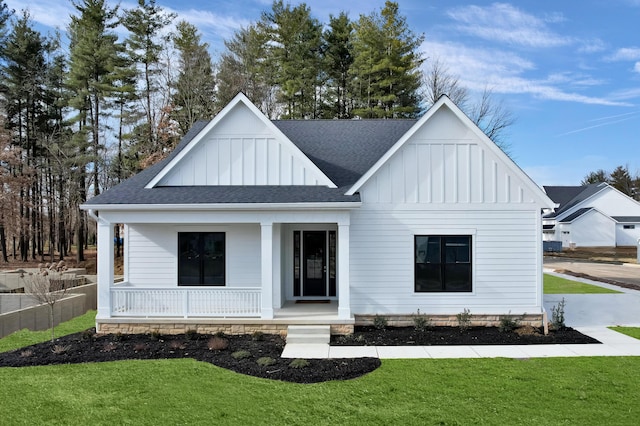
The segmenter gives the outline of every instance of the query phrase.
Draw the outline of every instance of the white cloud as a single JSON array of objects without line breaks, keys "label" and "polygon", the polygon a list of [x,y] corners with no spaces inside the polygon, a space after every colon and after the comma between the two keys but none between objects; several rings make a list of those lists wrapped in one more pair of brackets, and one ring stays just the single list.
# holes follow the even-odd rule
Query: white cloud
[{"label": "white cloud", "polygon": [[619,49],[611,55],[607,56],[605,59],[609,61],[635,61],[640,60],[640,48],[636,47],[626,47]]},{"label": "white cloud", "polygon": [[484,39],[501,42],[513,45],[519,45],[531,47],[551,47],[567,45],[574,41],[570,38],[558,35],[547,28],[546,22],[559,22],[561,15],[550,13],[546,20],[527,13],[509,4],[503,3],[495,3],[485,7],[472,5],[455,8],[448,11],[448,16],[458,22],[457,29]]},{"label": "white cloud", "polygon": [[422,46],[422,50],[432,58],[438,58],[442,60],[453,74],[457,75],[464,86],[474,91],[480,91],[489,86],[495,93],[504,94],[526,94],[541,99],[570,102],[585,104],[614,106],[630,106],[625,102],[599,97],[595,97],[567,91],[563,88],[571,85],[576,86],[591,86],[598,85],[599,81],[582,74],[562,73],[553,74],[544,79],[527,78],[525,73],[537,70],[534,63],[513,53],[496,49],[474,49],[458,43],[429,41],[425,41]]},{"label": "white cloud", "polygon": [[56,28],[65,29],[70,21],[70,15],[75,13],[76,10],[70,1],[63,2],[46,0],[28,0],[25,4],[24,0],[4,0],[9,9],[14,9],[19,14],[21,10],[25,9],[29,11],[31,19],[35,22],[49,27]]},{"label": "white cloud", "polygon": [[634,66],[634,72],[640,73],[640,62],[636,62]]}]

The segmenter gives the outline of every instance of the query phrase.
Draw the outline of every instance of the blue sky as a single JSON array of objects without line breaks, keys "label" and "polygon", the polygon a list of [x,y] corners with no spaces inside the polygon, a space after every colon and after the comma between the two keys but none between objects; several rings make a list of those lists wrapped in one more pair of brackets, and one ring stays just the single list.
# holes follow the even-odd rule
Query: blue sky
[{"label": "blue sky", "polygon": [[[421,49],[429,60],[439,58],[473,92],[478,93],[487,85],[518,119],[508,132],[512,158],[540,185],[577,185],[588,172],[601,168],[610,171],[618,165],[627,165],[632,173],[640,171],[640,21],[640,0],[589,0],[571,1],[531,0],[506,2],[443,0],[398,0],[400,9],[413,31],[426,37]],[[223,40],[231,36],[235,30],[258,19],[262,11],[270,9],[271,0],[185,0],[177,1],[157,0],[158,4],[196,25],[209,45],[214,59],[223,49]],[[4,0],[10,7],[17,10],[27,7],[43,32],[56,27],[64,30],[73,11],[70,0]],[[329,15],[346,11],[352,19],[382,8],[385,0],[310,0],[305,2],[321,22],[327,22]],[[121,8],[133,7],[135,1],[120,1]]]}]

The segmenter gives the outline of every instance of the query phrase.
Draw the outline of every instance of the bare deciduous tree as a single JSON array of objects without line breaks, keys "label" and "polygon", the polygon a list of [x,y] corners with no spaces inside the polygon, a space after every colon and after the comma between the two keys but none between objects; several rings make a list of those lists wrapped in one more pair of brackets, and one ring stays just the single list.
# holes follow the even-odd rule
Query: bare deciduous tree
[{"label": "bare deciduous tree", "polygon": [[33,297],[39,302],[43,304],[47,304],[49,308],[49,320],[51,331],[51,342],[53,342],[55,337],[54,330],[54,308],[57,302],[64,298],[67,294],[68,290],[76,283],[77,279],[71,275],[48,270],[41,270],[40,272],[34,273],[29,273],[23,276],[25,292]]},{"label": "bare deciduous tree", "polygon": [[506,139],[506,129],[515,123],[515,118],[511,112],[505,108],[501,101],[495,99],[492,88],[485,87],[478,101],[471,104],[468,89],[461,84],[458,76],[452,74],[444,62],[438,58],[432,61],[429,70],[425,73],[424,84],[426,90],[425,99],[430,107],[443,95],[446,95],[459,107],[463,110],[476,125],[508,155],[510,144]]}]

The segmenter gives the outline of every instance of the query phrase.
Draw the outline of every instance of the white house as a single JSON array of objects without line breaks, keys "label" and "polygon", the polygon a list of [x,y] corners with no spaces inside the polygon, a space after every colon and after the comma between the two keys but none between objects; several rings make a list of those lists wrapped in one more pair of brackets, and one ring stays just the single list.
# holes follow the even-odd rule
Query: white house
[{"label": "white house", "polygon": [[562,247],[594,247],[635,246],[640,236],[640,203],[606,183],[601,183],[581,186],[545,186],[544,189],[549,197],[558,204],[557,209],[543,217],[543,237],[545,241],[562,241]]},{"label": "white house", "polygon": [[[178,333],[189,329],[239,331],[257,329],[282,331],[287,325],[301,323],[331,324],[333,332],[348,332],[357,323],[377,314],[392,317],[422,313],[450,318],[468,308],[476,319],[494,319],[501,314],[530,314],[535,320],[542,320],[542,221],[539,210],[555,206],[545,193],[446,97],[442,97],[420,120],[310,120],[270,121],[241,93],[209,123],[197,123],[168,158],[82,205],[98,223],[98,303],[97,326],[100,331],[137,332],[154,329]],[[113,284],[114,224],[124,224],[124,283]]]}]

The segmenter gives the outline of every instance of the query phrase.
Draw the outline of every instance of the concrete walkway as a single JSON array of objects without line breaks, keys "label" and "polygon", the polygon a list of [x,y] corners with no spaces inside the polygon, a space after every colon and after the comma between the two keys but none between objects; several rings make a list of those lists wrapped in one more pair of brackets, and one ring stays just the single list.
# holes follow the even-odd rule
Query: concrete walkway
[{"label": "concrete walkway", "polygon": [[376,357],[383,359],[400,359],[423,358],[437,359],[452,358],[495,358],[499,357],[520,359],[525,358],[557,357],[598,356],[640,356],[640,340],[632,338],[604,327],[575,327],[579,331],[598,340],[603,344],[565,344],[543,345],[484,345],[462,346],[331,346],[327,344],[286,344],[282,354],[282,358],[304,358],[308,359]]},{"label": "concrete walkway", "polygon": [[[555,273],[550,269],[544,272],[574,280],[618,290],[621,294],[544,295],[544,306],[550,316],[552,306],[559,304],[563,297],[566,303],[565,310],[566,323],[582,333],[598,340],[602,344],[507,345],[443,346],[331,346],[327,344],[286,344],[282,354],[282,358],[345,358],[374,357],[386,359],[430,358],[434,359],[453,358],[494,358],[499,357],[520,359],[525,358],[554,357],[601,356],[640,356],[640,341],[607,328],[614,325],[640,326],[640,292],[611,285]],[[640,270],[633,268],[634,273]]]}]

